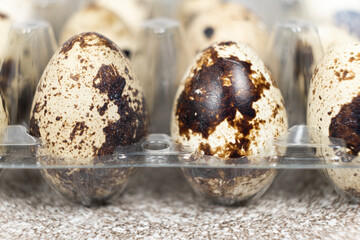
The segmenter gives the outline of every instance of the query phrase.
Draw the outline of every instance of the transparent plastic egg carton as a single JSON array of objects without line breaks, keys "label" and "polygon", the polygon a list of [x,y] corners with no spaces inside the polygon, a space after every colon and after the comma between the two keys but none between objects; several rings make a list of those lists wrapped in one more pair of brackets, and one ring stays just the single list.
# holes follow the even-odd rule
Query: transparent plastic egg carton
[{"label": "transparent plastic egg carton", "polygon": [[[360,169],[360,164],[357,158],[348,154],[344,142],[340,139],[331,139],[322,136],[322,143],[314,142],[310,136],[317,134],[315,130],[303,125],[296,125],[289,129],[289,133],[270,142],[280,152],[285,152],[281,155],[252,156],[230,159],[220,159],[213,156],[205,156],[191,150],[191,147],[179,145],[173,142],[167,134],[149,134],[147,138],[135,145],[117,148],[114,154],[110,156],[99,157],[90,164],[70,164],[62,158],[51,157],[52,161],[41,161],[50,157],[46,155],[36,155],[37,150],[43,147],[40,140],[29,135],[26,128],[20,125],[13,125],[6,128],[2,144],[0,144],[2,150],[0,168],[5,169],[16,169],[63,170],[80,169],[93,171],[97,169],[103,171],[118,169],[147,168],[181,168],[185,174],[190,174],[191,178],[195,176],[220,177],[223,172],[229,179],[241,176],[256,177],[269,171],[273,173],[267,184],[253,194],[243,199],[221,195],[219,196],[204,192],[194,183],[196,191],[217,203],[224,204],[234,204],[256,198],[261,196],[271,184],[279,170],[294,169],[318,169],[322,170],[337,169],[341,171]],[[74,198],[86,206],[98,202],[85,194],[81,197]],[[316,149],[336,151],[336,155],[330,157],[315,155]],[[92,184],[92,176],[83,184]],[[69,198],[74,200],[73,195]],[[349,161],[343,159],[354,159]]]},{"label": "transparent plastic egg carton", "polygon": [[[143,24],[137,51],[131,61],[137,76],[144,86],[144,94],[147,101],[150,121],[150,133],[136,145],[117,147],[112,155],[98,157],[90,161],[73,160],[60,156],[50,156],[41,140],[28,134],[27,119],[30,109],[21,109],[19,97],[22,91],[30,90],[26,100],[32,101],[31,89],[36,88],[36,81],[26,80],[26,76],[30,76],[29,70],[15,67],[25,65],[25,60],[21,53],[22,47],[27,47],[31,54],[34,49],[43,49],[44,53],[31,55],[36,61],[37,68],[29,79],[39,79],[42,72],[56,48],[55,40],[50,26],[45,22],[35,21],[21,25],[15,25],[11,28],[9,37],[22,44],[16,44],[13,48],[9,42],[2,66],[11,59],[14,67],[7,77],[13,88],[3,89],[6,93],[11,121],[11,125],[5,128],[0,147],[0,169],[38,169],[45,175],[53,176],[45,178],[50,185],[65,196],[86,205],[104,201],[123,190],[129,177],[136,172],[136,168],[180,168],[196,192],[217,203],[231,205],[260,197],[272,183],[280,170],[293,169],[320,169],[319,173],[327,175],[330,170],[351,174],[360,169],[360,162],[358,157],[350,155],[343,140],[324,136],[315,128],[305,125],[308,90],[312,74],[318,61],[323,57],[324,51],[316,26],[304,20],[288,20],[279,22],[273,26],[266,56],[263,60],[272,73],[283,95],[289,121],[289,128],[286,134],[274,139],[268,139],[264,154],[237,158],[223,159],[193,151],[193,146],[184,146],[173,141],[170,135],[170,121],[175,92],[192,59],[188,55],[181,23],[171,18],[157,17],[148,20]],[[340,188],[340,192],[351,198],[358,198],[357,193],[350,194]],[[24,46],[24,42],[36,43],[41,45]],[[22,81],[30,81],[31,85],[21,85]],[[268,148],[274,150],[266,152]],[[58,179],[67,180],[62,182]]]}]

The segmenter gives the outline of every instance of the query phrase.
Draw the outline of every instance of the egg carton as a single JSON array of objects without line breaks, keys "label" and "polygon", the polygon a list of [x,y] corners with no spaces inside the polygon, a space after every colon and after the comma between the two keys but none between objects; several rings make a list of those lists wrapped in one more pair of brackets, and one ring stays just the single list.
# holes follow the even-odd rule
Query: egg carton
[{"label": "egg carton", "polygon": [[[190,146],[186,146],[174,143],[170,136],[166,134],[150,134],[144,139],[137,144],[129,146],[118,147],[113,155],[102,157],[90,164],[78,164],[68,163],[62,158],[49,162],[45,163],[41,161],[41,157],[47,157],[46,151],[40,155],[36,154],[38,148],[43,148],[41,140],[30,135],[27,128],[22,125],[11,125],[5,128],[2,142],[0,144],[2,150],[1,157],[0,168],[11,169],[36,169],[59,168],[110,168],[133,167],[168,167],[227,168],[240,169],[238,168],[279,169],[313,169],[336,168],[360,168],[360,164],[356,161],[346,161],[345,158],[350,159],[354,157],[347,153],[346,144],[343,139],[331,138],[324,136],[320,136],[319,132],[305,125],[296,125],[292,127],[286,135],[275,139],[268,143],[276,148],[278,153],[284,154],[250,156],[228,159],[223,159],[216,157],[202,154],[193,150]],[[332,157],[315,155],[315,150],[320,148],[336,150],[337,154]],[[310,136],[319,136],[322,142],[315,142]],[[332,160],[324,162],[324,158]]]},{"label": "egg carton", "polygon": [[[260,197],[271,184],[280,170],[293,169],[321,169],[326,175],[328,170],[338,172],[344,171],[357,172],[360,167],[358,160],[349,161],[343,160],[354,158],[347,153],[346,144],[342,139],[331,139],[320,135],[321,143],[313,141],[311,136],[316,136],[319,132],[304,125],[294,125],[286,135],[275,139],[270,143],[283,155],[252,156],[230,159],[223,159],[212,156],[207,156],[194,151],[190,146],[185,146],[174,143],[169,135],[163,134],[150,134],[138,144],[131,146],[120,147],[110,156],[98,157],[90,164],[74,164],[71,159],[57,158],[51,157],[51,161],[48,161],[49,155],[40,155],[38,149],[43,147],[40,139],[29,135],[27,128],[21,125],[14,125],[6,127],[0,149],[4,150],[0,153],[0,169],[38,169],[45,175],[52,171],[59,172],[77,171],[78,174],[68,179],[74,186],[68,187],[71,191],[63,189],[62,184],[51,181],[52,178],[45,177],[48,183],[57,191],[72,201],[76,201],[88,206],[101,202],[125,187],[128,177],[132,175],[133,168],[181,168],[187,178],[193,187],[195,191],[216,203],[230,205],[246,202]],[[232,188],[226,185],[215,188],[222,193],[214,194],[212,187],[205,187],[212,183],[204,184],[208,180],[219,178],[226,182],[245,176],[246,187],[242,186],[244,193],[234,193]],[[103,176],[113,176],[115,171],[126,172],[116,177],[121,180],[119,184],[106,186],[99,184],[97,180],[100,174],[101,182],[106,182]],[[337,154],[330,157],[315,155],[316,149],[321,149],[325,151],[336,151]],[[109,191],[99,199],[93,191],[98,188]],[[351,195],[345,194],[344,196],[354,201],[358,200]],[[255,179],[255,183],[266,181],[261,184],[251,185],[251,178]],[[341,194],[345,190],[340,190]]]},{"label": "egg carton", "polygon": [[[18,96],[25,96],[24,102],[32,102],[32,95],[37,83],[34,79],[39,79],[46,65],[56,48],[55,36],[47,22],[35,21],[29,23],[13,25],[10,31],[8,46],[5,50],[5,59],[2,65],[2,72],[7,72],[8,85],[3,88],[8,99],[15,98],[8,102],[11,125],[5,128],[0,147],[0,169],[39,169],[47,181],[54,189],[69,198],[86,205],[105,200],[122,191],[129,177],[139,168],[150,168],[169,167],[180,168],[196,192],[222,204],[234,204],[260,197],[272,183],[279,170],[288,169],[320,169],[326,176],[353,175],[360,171],[359,159],[351,155],[344,140],[325,136],[319,129],[304,125],[305,121],[309,84],[315,65],[323,56],[323,43],[320,39],[317,27],[308,22],[298,20],[284,21],[275,25],[267,53],[262,56],[267,66],[271,69],[284,97],[290,127],[286,134],[273,139],[267,139],[262,154],[258,155],[223,159],[194,150],[192,146],[177,143],[170,137],[170,115],[177,87],[186,69],[190,64],[190,58],[185,45],[184,34],[178,21],[164,17],[147,20],[142,26],[139,49],[131,60],[138,77],[143,82],[145,98],[148,102],[149,116],[151,121],[150,134],[134,145],[117,147],[113,154],[95,158],[91,161],[52,156],[40,139],[30,135],[27,122],[29,105],[24,110]],[[340,191],[351,197],[358,197],[356,188],[350,189],[330,177]],[[37,59],[37,64],[30,60],[30,65],[26,62],[26,58]],[[39,66],[30,73],[31,65]],[[36,43],[28,47],[27,43]],[[6,64],[11,60],[13,64]]]}]

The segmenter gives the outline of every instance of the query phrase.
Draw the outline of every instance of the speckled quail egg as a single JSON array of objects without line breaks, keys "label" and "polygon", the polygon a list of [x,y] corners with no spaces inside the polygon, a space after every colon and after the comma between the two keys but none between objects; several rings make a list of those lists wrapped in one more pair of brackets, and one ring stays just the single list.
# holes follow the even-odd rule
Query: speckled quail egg
[{"label": "speckled quail egg", "polygon": [[354,36],[350,35],[347,31],[332,24],[318,24],[317,27],[321,43],[322,43],[323,49],[326,52],[337,44],[342,42],[357,41],[358,39]]},{"label": "speckled quail egg", "polygon": [[28,124],[31,106],[36,87],[42,73],[57,47],[49,23],[42,21],[30,21],[23,23],[17,23],[13,24],[9,32],[8,39],[4,53],[3,63],[0,69],[0,86],[6,99],[7,107],[9,112],[10,124]]},{"label": "speckled quail egg", "polygon": [[0,33],[2,37],[0,39],[0,62],[4,59],[3,56],[5,46],[8,38],[9,30],[11,26],[12,21],[10,19],[7,15],[0,13]]},{"label": "speckled quail egg", "polygon": [[349,33],[359,38],[360,38],[360,6],[359,2],[351,0],[344,0],[339,3],[338,1],[316,0],[317,1],[309,0],[303,0],[304,8],[306,15],[311,21],[320,23],[333,24],[345,30]]},{"label": "speckled quail egg", "polygon": [[[334,17],[334,21],[336,25],[346,30],[351,34],[357,37],[358,38],[360,38],[360,10],[359,8],[357,10],[351,9],[349,9],[342,11],[337,12]],[[358,3],[357,5],[358,7],[360,6]]]},{"label": "speckled quail egg", "polygon": [[92,31],[97,32],[106,36],[117,44],[124,52],[130,59],[131,54],[135,52],[135,33],[131,31],[129,27],[125,24],[123,20],[113,12],[103,7],[96,5],[90,5],[80,10],[73,15],[67,22],[62,32],[60,40],[61,44],[71,37],[82,32],[88,32]]},{"label": "speckled quail egg", "polygon": [[186,36],[188,40],[188,45],[190,56],[193,57],[199,52],[205,48],[218,41],[238,41],[251,47],[256,51],[258,55],[265,57],[268,38],[268,33],[265,24],[252,12],[239,4],[227,2],[228,3],[219,3],[209,10],[201,13],[196,17],[193,20],[189,26],[185,30]]},{"label": "speckled quail egg", "polygon": [[[359,159],[360,145],[360,131],[359,133],[360,122],[360,42],[348,42],[338,44],[327,53],[323,59],[318,65],[314,73],[310,87],[309,93],[307,119],[309,125],[319,131],[318,135],[313,136],[313,141],[325,143],[327,142],[320,136],[329,137],[328,143],[334,142],[334,139],[342,139],[346,145],[346,151],[342,151],[341,148],[322,147],[318,147],[316,154],[329,164],[346,164],[357,163]],[[360,198],[360,169],[340,169],[330,168],[325,170],[326,174],[338,189],[350,196]],[[337,140],[334,144],[339,144]]]},{"label": "speckled quail egg", "polygon": [[54,32],[56,39],[58,39],[61,30],[66,20],[79,6],[86,1],[72,0],[60,0],[62,1],[54,0],[10,0],[12,1],[5,0],[0,0],[0,7],[1,11],[7,15],[16,23],[25,23],[29,21],[36,20],[44,20],[50,23]]},{"label": "speckled quail egg", "polygon": [[[9,123],[9,116],[8,111],[6,107],[5,99],[1,91],[0,93],[0,143],[3,138],[3,133],[5,128]],[[1,149],[0,147],[0,152],[6,151],[4,150],[6,149],[2,147]]]},{"label": "speckled quail egg", "polygon": [[[0,143],[2,143],[4,138],[4,132],[6,127],[9,123],[9,116],[8,111],[6,107],[6,103],[4,95],[0,90]],[[0,147],[0,155],[3,155],[1,154],[6,153],[6,147]],[[0,171],[1,172],[3,172],[1,168]]]},{"label": "speckled quail egg", "polygon": [[98,5],[106,8],[112,11],[123,20],[125,24],[133,31],[137,33],[141,30],[141,26],[142,22],[146,20],[150,16],[150,12],[152,9],[154,0],[95,0],[94,2]]},{"label": "speckled quail egg", "polygon": [[220,0],[184,0],[180,2],[178,6],[178,10],[177,14],[180,21],[184,24],[184,25],[186,29],[192,21],[194,19],[201,13],[209,10],[214,7],[220,3]]},{"label": "speckled quail egg", "polygon": [[[30,133],[43,141],[43,147],[39,148],[36,156],[43,165],[88,166],[105,163],[111,160],[106,157],[112,154],[118,146],[130,145],[138,142],[146,135],[148,126],[147,115],[142,90],[128,61],[121,51],[112,41],[97,33],[82,33],[71,38],[56,52],[48,64],[38,85],[32,106],[32,111],[30,121]],[[107,168],[103,169],[95,168],[85,168],[77,169],[66,168],[62,169],[43,169],[43,176],[53,187],[65,195],[86,205],[105,200],[124,187],[130,174],[134,170],[130,168]]]},{"label": "speckled quail egg", "polygon": [[[192,160],[196,162],[204,160],[195,156],[198,152],[203,155],[219,157],[224,163],[244,163],[255,164],[265,160],[261,158],[240,158],[248,156],[271,156],[277,152],[269,143],[274,138],[285,134],[287,130],[287,118],[281,93],[262,61],[252,49],[245,45],[235,42],[221,42],[213,45],[201,52],[190,67],[177,91],[172,111],[171,134],[175,142],[181,145],[192,147],[196,153]],[[196,191],[209,197],[218,202],[226,204],[232,204],[247,200],[264,191],[272,182],[277,170],[261,169],[219,169],[183,168],[185,175]]]}]

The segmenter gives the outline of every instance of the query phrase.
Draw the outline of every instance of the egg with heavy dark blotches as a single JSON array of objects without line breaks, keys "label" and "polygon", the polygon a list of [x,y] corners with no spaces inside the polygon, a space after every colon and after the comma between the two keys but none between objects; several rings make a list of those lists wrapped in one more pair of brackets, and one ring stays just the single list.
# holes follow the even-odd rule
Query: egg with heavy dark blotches
[{"label": "egg with heavy dark blotches", "polygon": [[[318,134],[313,134],[312,138],[315,142],[323,144],[316,148],[316,155],[325,161],[326,164],[346,167],[344,169],[334,168],[330,166],[324,171],[337,189],[351,197],[360,198],[360,169],[355,165],[359,165],[360,147],[360,42],[344,42],[336,45],[326,53],[323,59],[316,67],[310,86],[308,102],[308,106],[307,119],[308,125],[316,129]],[[348,167],[354,166],[353,170]]]},{"label": "egg with heavy dark blotches", "polygon": [[[225,164],[229,163],[246,164],[256,164],[266,160],[262,156],[276,155],[276,150],[270,143],[273,139],[286,133],[287,129],[287,118],[282,96],[279,89],[261,60],[251,48],[236,42],[221,42],[213,45],[203,51],[198,55],[186,74],[177,92],[172,111],[171,134],[175,142],[181,145],[192,147],[197,153],[191,158],[194,162],[206,160],[210,156],[216,157]],[[252,198],[265,190],[272,182],[276,174],[276,170],[264,169],[251,169],[229,168],[223,169],[211,168],[207,169],[195,168],[187,168],[183,171],[195,190],[221,203],[234,204]],[[260,156],[254,159],[253,156]]]},{"label": "egg with heavy dark blotches", "polygon": [[[30,133],[42,140],[43,146],[38,149],[37,156],[41,164],[52,166],[77,166],[82,165],[89,166],[105,164],[109,161],[113,161],[111,156],[117,147],[136,144],[147,134],[148,122],[142,90],[129,62],[118,47],[110,40],[98,33],[83,33],[73,37],[64,43],[60,49],[56,52],[48,64],[38,85],[33,101],[30,122]],[[105,200],[124,187],[130,174],[134,170],[130,168],[82,168],[66,169],[43,169],[43,176],[56,189],[65,195],[86,205]]]}]

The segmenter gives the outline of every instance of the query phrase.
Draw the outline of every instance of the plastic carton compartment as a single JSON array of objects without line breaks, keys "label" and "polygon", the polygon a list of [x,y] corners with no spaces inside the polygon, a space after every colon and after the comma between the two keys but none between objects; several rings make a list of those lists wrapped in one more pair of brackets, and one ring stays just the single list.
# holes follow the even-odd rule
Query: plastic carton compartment
[{"label": "plastic carton compartment", "polygon": [[[222,204],[235,204],[260,197],[272,183],[280,169],[319,169],[325,175],[344,172],[353,175],[360,170],[358,157],[349,155],[344,140],[321,135],[318,131],[305,123],[307,92],[316,63],[322,58],[323,50],[316,26],[307,22],[295,20],[278,23],[273,28],[265,64],[269,66],[283,94],[289,118],[289,128],[286,134],[274,139],[268,139],[267,144],[272,151],[259,155],[225,159],[204,155],[194,150],[192,146],[185,146],[174,142],[169,134],[170,113],[176,89],[190,61],[180,23],[173,19],[155,18],[144,23],[139,43],[139,50],[132,59],[135,70],[144,87],[151,121],[150,135],[135,145],[118,147],[112,155],[98,157],[88,161],[74,160],[59,156],[52,156],[39,139],[29,135],[26,120],[13,120],[11,125],[5,128],[0,147],[0,169],[39,169],[52,187],[67,197],[86,205],[105,200],[124,190],[129,177],[136,172],[136,168],[158,168],[167,167],[180,168],[196,192]],[[21,41],[24,36],[36,36],[32,41],[36,43],[41,40],[48,51],[44,54],[48,59],[54,50],[54,38],[48,26],[41,23],[33,23],[26,25],[17,25],[12,28],[12,34],[20,33],[16,40]],[[16,116],[20,90],[28,90],[21,82],[27,74],[15,66],[24,65],[25,60],[18,54],[13,55],[9,47],[7,56],[20,56],[13,60],[12,76],[6,76],[9,85],[22,86],[11,89],[5,87],[7,97],[17,104],[9,104],[11,115]],[[359,196],[355,189],[353,192],[336,187],[343,193],[355,198]],[[42,60],[36,64],[39,70],[35,73],[43,71],[44,65]],[[39,26],[45,27],[45,33],[39,30]],[[34,60],[41,57],[33,55]],[[21,28],[28,30],[21,32]],[[6,60],[2,64],[2,71]]]},{"label": "plastic carton compartment", "polygon": [[[322,136],[323,141],[319,143],[313,141],[311,136],[318,133],[304,125],[293,126],[285,136],[275,139],[271,142],[279,152],[285,152],[281,155],[252,156],[230,159],[220,159],[213,156],[205,156],[193,151],[190,146],[184,146],[174,143],[167,134],[151,134],[137,145],[120,147],[110,156],[99,157],[90,164],[73,164],[69,159],[51,157],[43,151],[37,151],[43,148],[40,140],[30,136],[24,126],[17,125],[6,127],[2,143],[0,147],[5,150],[1,155],[0,169],[38,169],[43,172],[60,171],[80,171],[77,175],[72,177],[70,182],[76,185],[74,192],[82,194],[64,194],[72,199],[78,200],[85,205],[90,205],[98,200],[102,201],[105,199],[92,199],[94,193],[88,190],[93,188],[97,180],[109,175],[114,171],[123,172],[129,170],[129,177],[133,172],[133,168],[161,168],[168,167],[181,168],[191,184],[197,192],[208,197],[216,202],[224,204],[233,204],[251,199],[255,197],[260,197],[271,184],[277,174],[278,170],[287,169],[316,169],[338,171],[355,170],[360,168],[360,164],[357,160],[349,161],[343,160],[355,158],[346,153],[345,143],[340,139],[330,139]],[[215,195],[211,194],[211,189],[206,191],[202,187],[210,185],[205,183],[206,179],[225,179],[229,181],[238,178],[260,178],[260,182],[263,182],[261,178],[265,174],[267,180],[264,184],[255,184],[260,187],[246,193],[245,197],[231,196],[232,190],[228,190]],[[315,155],[317,150],[330,149],[337,153],[332,156]],[[109,188],[109,197],[118,192],[126,185],[127,176],[117,191]],[[53,182],[49,182],[57,191],[60,186]],[[42,161],[50,157],[52,161]],[[103,185],[105,191],[109,186]],[[224,185],[221,189],[227,189]]]}]

